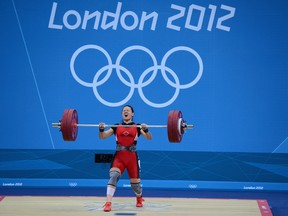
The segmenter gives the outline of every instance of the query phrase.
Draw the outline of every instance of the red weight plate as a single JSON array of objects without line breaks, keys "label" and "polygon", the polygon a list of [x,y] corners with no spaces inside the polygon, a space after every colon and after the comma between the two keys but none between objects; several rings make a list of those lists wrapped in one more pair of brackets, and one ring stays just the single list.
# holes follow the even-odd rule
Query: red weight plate
[{"label": "red weight plate", "polygon": [[78,120],[78,115],[76,110],[74,109],[71,115],[72,115],[72,120],[71,124],[72,130],[72,141],[75,141],[77,137],[78,131],[78,126],[77,128]]},{"label": "red weight plate", "polygon": [[61,122],[61,126],[60,130],[62,133],[63,140],[65,140],[65,141],[69,139],[69,135],[68,133],[70,132],[66,131],[70,129],[67,129],[67,123],[69,110],[65,109],[62,116]]},{"label": "red weight plate", "polygon": [[182,119],[182,112],[178,110],[173,110],[169,112],[168,117],[167,130],[169,142],[174,143],[180,143],[182,139],[183,131],[182,125],[180,125],[181,129],[181,131],[180,132],[178,128],[179,120]]},{"label": "red weight plate", "polygon": [[169,112],[168,119],[167,129],[168,133],[168,138],[171,143],[175,143],[179,142],[178,124],[178,120],[177,111],[175,110],[173,110]]},{"label": "red weight plate", "polygon": [[78,131],[78,126],[77,128],[78,120],[78,115],[76,110],[74,109],[65,109],[63,113],[61,123],[61,129],[63,140],[68,141],[75,141],[77,137]]}]

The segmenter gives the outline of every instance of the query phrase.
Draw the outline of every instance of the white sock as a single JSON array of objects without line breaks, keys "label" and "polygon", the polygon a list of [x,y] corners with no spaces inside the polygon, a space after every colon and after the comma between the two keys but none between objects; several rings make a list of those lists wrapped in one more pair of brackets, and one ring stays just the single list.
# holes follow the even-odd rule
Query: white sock
[{"label": "white sock", "polygon": [[112,196],[113,197],[115,192],[115,188],[109,187],[107,187],[107,193],[105,194]]}]

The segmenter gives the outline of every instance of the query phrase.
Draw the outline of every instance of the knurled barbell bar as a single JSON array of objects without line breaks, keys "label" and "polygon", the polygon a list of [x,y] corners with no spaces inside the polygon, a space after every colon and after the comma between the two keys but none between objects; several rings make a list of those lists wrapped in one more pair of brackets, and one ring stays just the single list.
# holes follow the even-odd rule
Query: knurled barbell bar
[{"label": "knurled barbell bar", "polygon": [[[99,127],[99,124],[78,124],[78,114],[76,109],[65,109],[63,113],[62,118],[58,123],[52,123],[52,127],[57,127],[62,132],[62,136],[64,141],[75,141],[77,137],[78,133],[78,127]],[[167,125],[148,125],[149,128],[167,128],[168,140],[172,143],[180,143],[183,135],[187,129],[191,129],[195,126],[191,125],[188,125],[184,119],[181,110],[171,110],[168,115]],[[141,127],[141,125],[105,125],[107,127]]]}]

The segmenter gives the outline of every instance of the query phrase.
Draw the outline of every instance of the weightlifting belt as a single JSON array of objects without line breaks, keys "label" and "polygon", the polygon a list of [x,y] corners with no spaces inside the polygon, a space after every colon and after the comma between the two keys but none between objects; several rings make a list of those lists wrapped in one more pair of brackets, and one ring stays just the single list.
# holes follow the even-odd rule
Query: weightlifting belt
[{"label": "weightlifting belt", "polygon": [[133,145],[126,147],[128,146],[122,146],[119,144],[117,144],[116,147],[116,151],[118,151],[127,150],[132,152],[136,152],[136,145],[133,144]]}]

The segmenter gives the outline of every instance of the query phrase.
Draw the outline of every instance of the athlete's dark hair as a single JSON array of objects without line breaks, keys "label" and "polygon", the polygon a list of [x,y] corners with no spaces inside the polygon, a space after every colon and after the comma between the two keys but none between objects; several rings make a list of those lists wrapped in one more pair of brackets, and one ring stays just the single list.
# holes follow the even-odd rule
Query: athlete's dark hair
[{"label": "athlete's dark hair", "polygon": [[130,107],[133,114],[134,112],[134,110],[132,106],[130,105],[124,105],[122,109],[123,111],[124,107]]}]

